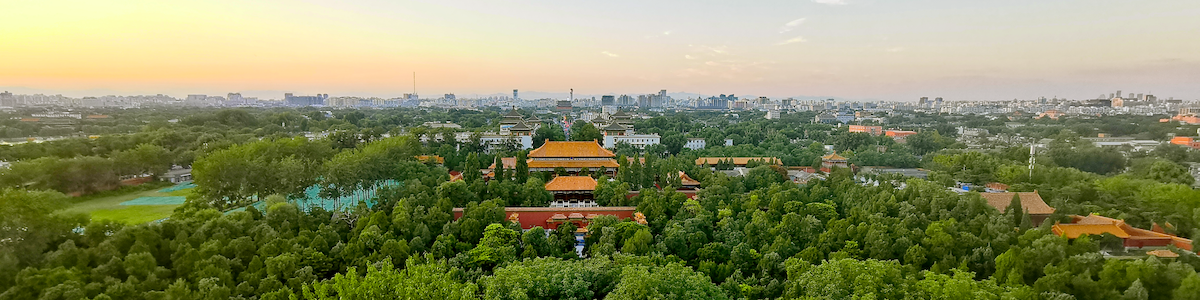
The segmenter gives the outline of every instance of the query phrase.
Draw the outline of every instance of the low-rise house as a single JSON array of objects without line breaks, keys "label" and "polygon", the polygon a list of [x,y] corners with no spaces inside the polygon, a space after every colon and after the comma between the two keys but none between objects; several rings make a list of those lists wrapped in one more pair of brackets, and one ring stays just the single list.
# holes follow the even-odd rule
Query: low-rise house
[{"label": "low-rise house", "polygon": [[770,165],[777,165],[782,166],[782,161],[775,157],[701,157],[696,159],[696,165],[704,165],[715,166],[723,161],[731,161],[734,167],[745,167],[752,161],[756,161],[763,164]]},{"label": "low-rise house", "polygon": [[167,171],[162,177],[168,181],[177,184],[183,182],[191,181],[192,179],[191,168],[180,168]]}]

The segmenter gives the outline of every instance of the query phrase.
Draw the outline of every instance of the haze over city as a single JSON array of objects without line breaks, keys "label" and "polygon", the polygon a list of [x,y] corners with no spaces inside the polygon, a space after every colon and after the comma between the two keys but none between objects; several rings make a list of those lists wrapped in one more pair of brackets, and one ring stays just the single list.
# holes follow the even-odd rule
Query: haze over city
[{"label": "haze over city", "polygon": [[707,95],[730,93],[775,97],[809,96],[910,101],[932,94],[954,100],[1034,99],[1038,97],[1092,98],[1103,92],[1122,89],[1192,99],[1200,97],[1195,78],[1200,78],[1199,2],[1192,0],[1144,1],[880,1],[868,0],[712,1],[209,1],[180,3],[155,1],[9,1],[0,20],[0,90],[79,97],[112,94],[220,94],[238,92],[255,97],[278,98],[284,92],[390,97],[412,92],[412,74],[416,72],[419,94],[455,93],[462,97],[508,93],[511,89],[591,95],[653,92],[660,89]]}]

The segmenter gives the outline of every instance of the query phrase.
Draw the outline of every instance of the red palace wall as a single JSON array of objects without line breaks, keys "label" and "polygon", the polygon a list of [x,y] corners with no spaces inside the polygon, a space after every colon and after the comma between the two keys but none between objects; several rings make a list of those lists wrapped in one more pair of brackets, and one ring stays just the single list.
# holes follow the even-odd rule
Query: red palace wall
[{"label": "red palace wall", "polygon": [[[555,229],[564,222],[571,222],[580,228],[586,227],[592,218],[603,215],[613,215],[620,219],[633,219],[637,207],[596,207],[576,208],[554,207],[505,207],[506,220],[511,220],[515,217],[523,229],[531,229],[537,226],[547,229]],[[454,208],[453,213],[456,220],[462,217],[464,212],[462,208]]]}]

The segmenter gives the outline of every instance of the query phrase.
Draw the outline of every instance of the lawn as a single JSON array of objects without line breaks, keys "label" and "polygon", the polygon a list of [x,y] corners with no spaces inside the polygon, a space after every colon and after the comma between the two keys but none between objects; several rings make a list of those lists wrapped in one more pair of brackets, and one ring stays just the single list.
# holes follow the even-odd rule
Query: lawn
[{"label": "lawn", "polygon": [[120,190],[107,192],[102,195],[88,196],[62,210],[57,212],[61,214],[71,214],[80,213],[89,215],[94,220],[112,220],[130,224],[141,224],[169,217],[178,205],[120,205],[120,203],[142,197],[181,196],[187,196],[195,189],[188,189],[176,191],[169,193],[161,193],[157,191],[167,186],[156,185],[146,187],[147,189],[131,189],[127,191]]}]

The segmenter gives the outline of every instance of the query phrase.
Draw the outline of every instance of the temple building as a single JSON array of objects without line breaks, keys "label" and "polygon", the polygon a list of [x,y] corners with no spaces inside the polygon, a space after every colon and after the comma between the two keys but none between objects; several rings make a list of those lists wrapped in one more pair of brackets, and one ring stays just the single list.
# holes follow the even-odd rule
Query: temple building
[{"label": "temple building", "polygon": [[514,109],[509,111],[504,115],[499,123],[500,124],[499,135],[504,136],[516,135],[517,136],[529,136],[540,127],[540,121],[536,117],[529,119],[527,119],[517,111]]},{"label": "temple building", "polygon": [[634,135],[632,127],[626,127],[622,125],[615,122],[612,122],[606,126],[601,129],[604,135],[609,136],[615,136]]},{"label": "temple building", "polygon": [[700,182],[690,177],[685,173],[683,171],[679,171],[679,175],[681,184],[681,186],[678,190],[680,191],[685,190],[698,190],[701,184]]},{"label": "temple building", "polygon": [[701,157],[696,159],[695,163],[699,166],[707,165],[716,167],[715,166],[723,161],[728,161],[732,163],[734,167],[745,167],[752,161],[756,161],[766,165],[773,165],[782,166],[782,162],[779,158],[773,157]]},{"label": "temple building", "polygon": [[1122,239],[1125,248],[1162,247],[1172,245],[1180,249],[1194,251],[1191,240],[1168,234],[1158,224],[1154,224],[1151,230],[1147,230],[1133,227],[1127,224],[1122,220],[1109,218],[1093,214],[1088,216],[1072,216],[1073,222],[1068,224],[1056,224],[1051,227],[1053,233],[1070,239],[1074,239],[1084,235],[1101,235],[1107,233]]},{"label": "temple building", "polygon": [[[561,207],[505,207],[505,214],[508,221],[520,224],[523,230],[528,230],[538,226],[548,230],[553,230],[566,223],[575,224],[577,233],[586,233],[591,220],[604,215],[611,215],[621,219],[629,219],[640,224],[646,224],[646,217],[636,211],[637,207],[583,207],[579,208]],[[462,217],[464,213],[464,208],[453,208],[453,215],[456,220]]]},{"label": "temple building", "polygon": [[604,148],[596,141],[546,141],[543,146],[533,150],[529,153],[527,162],[530,172],[555,171],[556,168],[564,168],[568,174],[579,174],[581,170],[586,169],[593,172],[603,169],[610,175],[614,174],[619,165],[615,159],[616,155],[612,152]]},{"label": "temple building", "polygon": [[831,172],[835,168],[849,168],[848,159],[839,155],[835,151],[834,153],[821,157],[822,163],[821,171],[827,173]]},{"label": "temple building", "polygon": [[559,176],[554,178],[549,182],[545,184],[545,189],[553,195],[554,199],[550,204],[551,207],[598,207],[593,194],[597,185],[597,181],[589,176]]},{"label": "temple building", "polygon": [[1030,215],[1030,218],[1034,226],[1038,226],[1042,223],[1054,213],[1055,209],[1046,204],[1036,191],[1034,192],[1022,192],[1018,193],[1004,192],[988,193],[990,192],[980,193],[980,196],[985,199],[988,204],[1001,212],[1005,212],[1008,207],[1011,203],[1014,195],[1018,195],[1023,211]]},{"label": "temple building", "polygon": [[633,116],[629,114],[624,111],[617,111],[610,116],[611,122],[619,124],[625,127],[632,128],[634,121],[632,120]]},{"label": "temple building", "polygon": [[[597,172],[604,169],[605,174],[610,176],[614,175],[619,165],[615,159],[616,155],[612,152],[604,148],[596,141],[547,141],[540,147],[533,150],[528,154],[526,162],[530,172],[552,172],[561,167],[570,175],[576,175],[585,169],[589,172]],[[501,158],[505,169],[516,169],[516,158],[513,157]],[[483,171],[486,176],[494,171],[496,167],[494,163]]]}]

